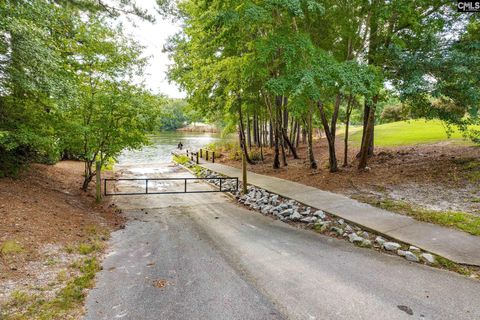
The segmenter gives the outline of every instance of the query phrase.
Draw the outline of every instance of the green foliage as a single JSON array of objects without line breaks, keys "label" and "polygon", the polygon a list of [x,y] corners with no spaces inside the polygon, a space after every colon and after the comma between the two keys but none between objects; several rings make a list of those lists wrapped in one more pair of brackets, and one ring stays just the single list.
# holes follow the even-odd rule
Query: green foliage
[{"label": "green foliage", "polygon": [[182,99],[164,99],[160,105],[159,110],[160,108],[158,122],[156,129],[160,131],[171,131],[175,130],[184,126],[188,123],[195,121],[202,121],[201,117],[194,111],[192,111],[190,107],[186,101]]},{"label": "green foliage", "polygon": [[228,159],[233,160],[240,160],[241,158],[241,150],[239,144],[236,142],[223,141],[219,141],[217,142],[213,142],[209,144],[207,144],[206,148],[210,150],[214,151],[217,157],[221,157],[225,155]]},{"label": "green foliage", "polygon": [[[280,122],[284,110],[305,127],[310,127],[310,121],[326,130],[327,136],[335,135],[337,118],[346,119],[346,101],[354,100],[354,107],[349,122],[360,123],[369,118],[360,113],[360,104],[372,112],[368,134],[373,127],[372,120],[387,122],[420,117],[439,118],[464,130],[478,121],[474,115],[478,107],[479,86],[478,61],[478,18],[474,15],[459,15],[453,3],[427,0],[411,1],[365,1],[295,0],[257,2],[245,1],[181,1],[176,10],[172,10],[174,1],[158,1],[161,9],[166,13],[175,11],[174,15],[182,18],[183,30],[172,38],[166,48],[174,62],[169,71],[170,79],[177,82],[187,93],[189,103],[202,111],[206,118],[223,122],[227,128],[242,127],[245,117],[249,118],[253,114],[272,121],[280,131],[291,125]],[[444,111],[433,106],[431,102],[444,96],[451,100],[457,108]],[[480,142],[480,130],[470,130],[465,134]],[[365,167],[367,152],[361,152],[361,165]],[[330,147],[334,148],[333,140],[330,136]],[[367,140],[362,151],[371,144]],[[468,60],[467,67],[462,62],[463,58]],[[336,159],[329,164],[336,167]],[[335,157],[335,152],[330,152],[330,158]],[[275,132],[276,142],[280,134]],[[317,112],[321,115],[321,126]]]},{"label": "green foliage", "polygon": [[188,156],[184,155],[174,155],[173,157],[173,161],[181,165],[187,166],[186,165],[190,163],[190,158]]},{"label": "green foliage", "polygon": [[139,9],[132,1],[111,2],[100,6],[90,1],[63,2],[57,3],[36,0],[32,1],[2,2],[0,6],[0,91],[0,176],[17,174],[22,165],[31,161],[54,163],[62,154],[86,161],[86,167],[84,189],[93,176],[91,165],[97,159],[103,162],[107,159],[115,158],[124,148],[138,148],[147,142],[146,133],[151,130],[158,111],[155,98],[140,86],[133,84],[135,79],[143,74],[144,59],[140,57],[142,47],[123,35],[121,29],[112,27],[110,17],[118,15],[119,10],[149,19],[148,14]]}]

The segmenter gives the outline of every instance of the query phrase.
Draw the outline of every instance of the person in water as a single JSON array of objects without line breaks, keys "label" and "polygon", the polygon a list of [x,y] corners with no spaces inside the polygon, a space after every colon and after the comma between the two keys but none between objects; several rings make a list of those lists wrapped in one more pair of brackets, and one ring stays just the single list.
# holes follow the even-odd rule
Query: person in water
[{"label": "person in water", "polygon": [[182,142],[179,142],[178,145],[178,149],[181,150],[182,150],[183,146]]}]

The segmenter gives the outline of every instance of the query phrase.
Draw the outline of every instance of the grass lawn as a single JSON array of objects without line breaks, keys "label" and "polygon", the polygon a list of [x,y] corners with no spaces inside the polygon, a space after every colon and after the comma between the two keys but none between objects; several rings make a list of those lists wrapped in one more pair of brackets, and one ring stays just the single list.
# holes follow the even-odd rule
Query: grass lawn
[{"label": "grass lawn", "polygon": [[[469,145],[472,143],[468,140],[464,140],[461,132],[455,130],[450,137],[447,136],[446,129],[442,122],[437,120],[431,120],[427,121],[423,119],[419,119],[415,120],[411,120],[389,123],[375,126],[375,145],[380,146],[391,146],[410,145],[434,143],[449,140],[453,141],[458,144]],[[362,130],[355,130],[350,137],[350,141],[355,145],[360,146],[362,135]]]}]

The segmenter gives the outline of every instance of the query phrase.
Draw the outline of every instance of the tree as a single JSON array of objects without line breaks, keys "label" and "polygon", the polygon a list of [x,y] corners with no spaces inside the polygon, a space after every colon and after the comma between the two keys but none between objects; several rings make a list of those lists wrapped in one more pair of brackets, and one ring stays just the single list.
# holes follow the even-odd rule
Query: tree
[{"label": "tree", "polygon": [[54,131],[63,102],[72,90],[72,83],[69,72],[64,68],[62,54],[58,49],[62,44],[61,29],[70,24],[70,17],[58,7],[43,1],[26,2],[22,1],[14,2],[7,1],[0,3],[0,175],[16,174],[20,165],[32,158],[53,160],[58,152]]},{"label": "tree", "polygon": [[147,143],[146,132],[153,130],[158,106],[152,106],[157,101],[140,87],[131,84],[134,76],[142,76],[144,61],[140,56],[142,50],[136,43],[125,37],[117,30],[107,27],[104,19],[95,15],[90,15],[79,24],[72,46],[72,51],[76,53],[67,59],[75,74],[76,95],[67,106],[62,121],[64,128],[61,141],[70,154],[74,154],[85,162],[85,173],[82,187],[85,191],[96,173],[93,169],[94,162],[100,161],[102,165],[110,158],[115,158],[124,148],[137,148]]},{"label": "tree", "polygon": [[[312,144],[312,126],[317,118],[328,142],[330,172],[338,171],[335,141],[337,121],[342,105],[353,106],[348,101],[361,101],[363,105],[363,133],[358,168],[366,168],[369,156],[373,155],[373,141],[377,106],[383,102],[386,86],[405,101],[407,96],[420,97],[418,85],[445,65],[437,56],[448,29],[462,20],[451,3],[444,0],[396,1],[378,0],[368,1],[360,0],[341,2],[330,0],[293,0],[260,2],[242,1],[201,1],[187,0],[180,3],[174,15],[183,19],[183,30],[171,39],[167,49],[175,62],[169,73],[171,79],[179,83],[188,92],[188,100],[208,114],[237,119],[239,134],[239,142],[245,154],[257,129],[251,130],[257,114],[263,114],[268,123],[270,142],[274,154],[273,168],[287,165],[288,152],[296,158],[296,144],[292,142],[296,132],[304,131],[305,140],[309,140],[309,160],[311,168],[316,167]],[[173,2],[160,0],[161,8],[171,12]],[[425,62],[436,61],[437,66]],[[438,71],[444,75],[449,73]]]},{"label": "tree", "polygon": [[107,4],[99,0],[62,1],[54,2],[34,0],[30,1],[6,1],[0,3],[0,175],[15,174],[22,162],[35,161],[54,162],[58,160],[60,153],[66,150],[85,161],[85,178],[83,189],[87,188],[94,175],[92,165],[95,160],[105,161],[115,156],[125,148],[136,148],[147,142],[146,136],[157,110],[152,95],[144,90],[142,86],[134,84],[133,77],[142,75],[144,60],[140,58],[141,47],[123,36],[120,30],[112,28],[109,19],[121,13],[133,14],[149,20],[148,14],[137,7],[133,1],[111,1]]}]

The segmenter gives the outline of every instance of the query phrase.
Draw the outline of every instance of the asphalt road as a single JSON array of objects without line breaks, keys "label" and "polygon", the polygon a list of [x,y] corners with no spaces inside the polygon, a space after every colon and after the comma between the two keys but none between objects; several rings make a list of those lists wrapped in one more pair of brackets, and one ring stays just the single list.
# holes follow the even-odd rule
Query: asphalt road
[{"label": "asphalt road", "polygon": [[480,319],[480,282],[452,273],[409,262],[401,258],[354,246],[348,242],[301,230],[237,206],[227,196],[219,194],[189,194],[185,195],[157,195],[118,197],[115,202],[131,218],[125,229],[114,232],[111,241],[111,249],[98,276],[96,287],[88,294],[86,319],[330,319]]}]

